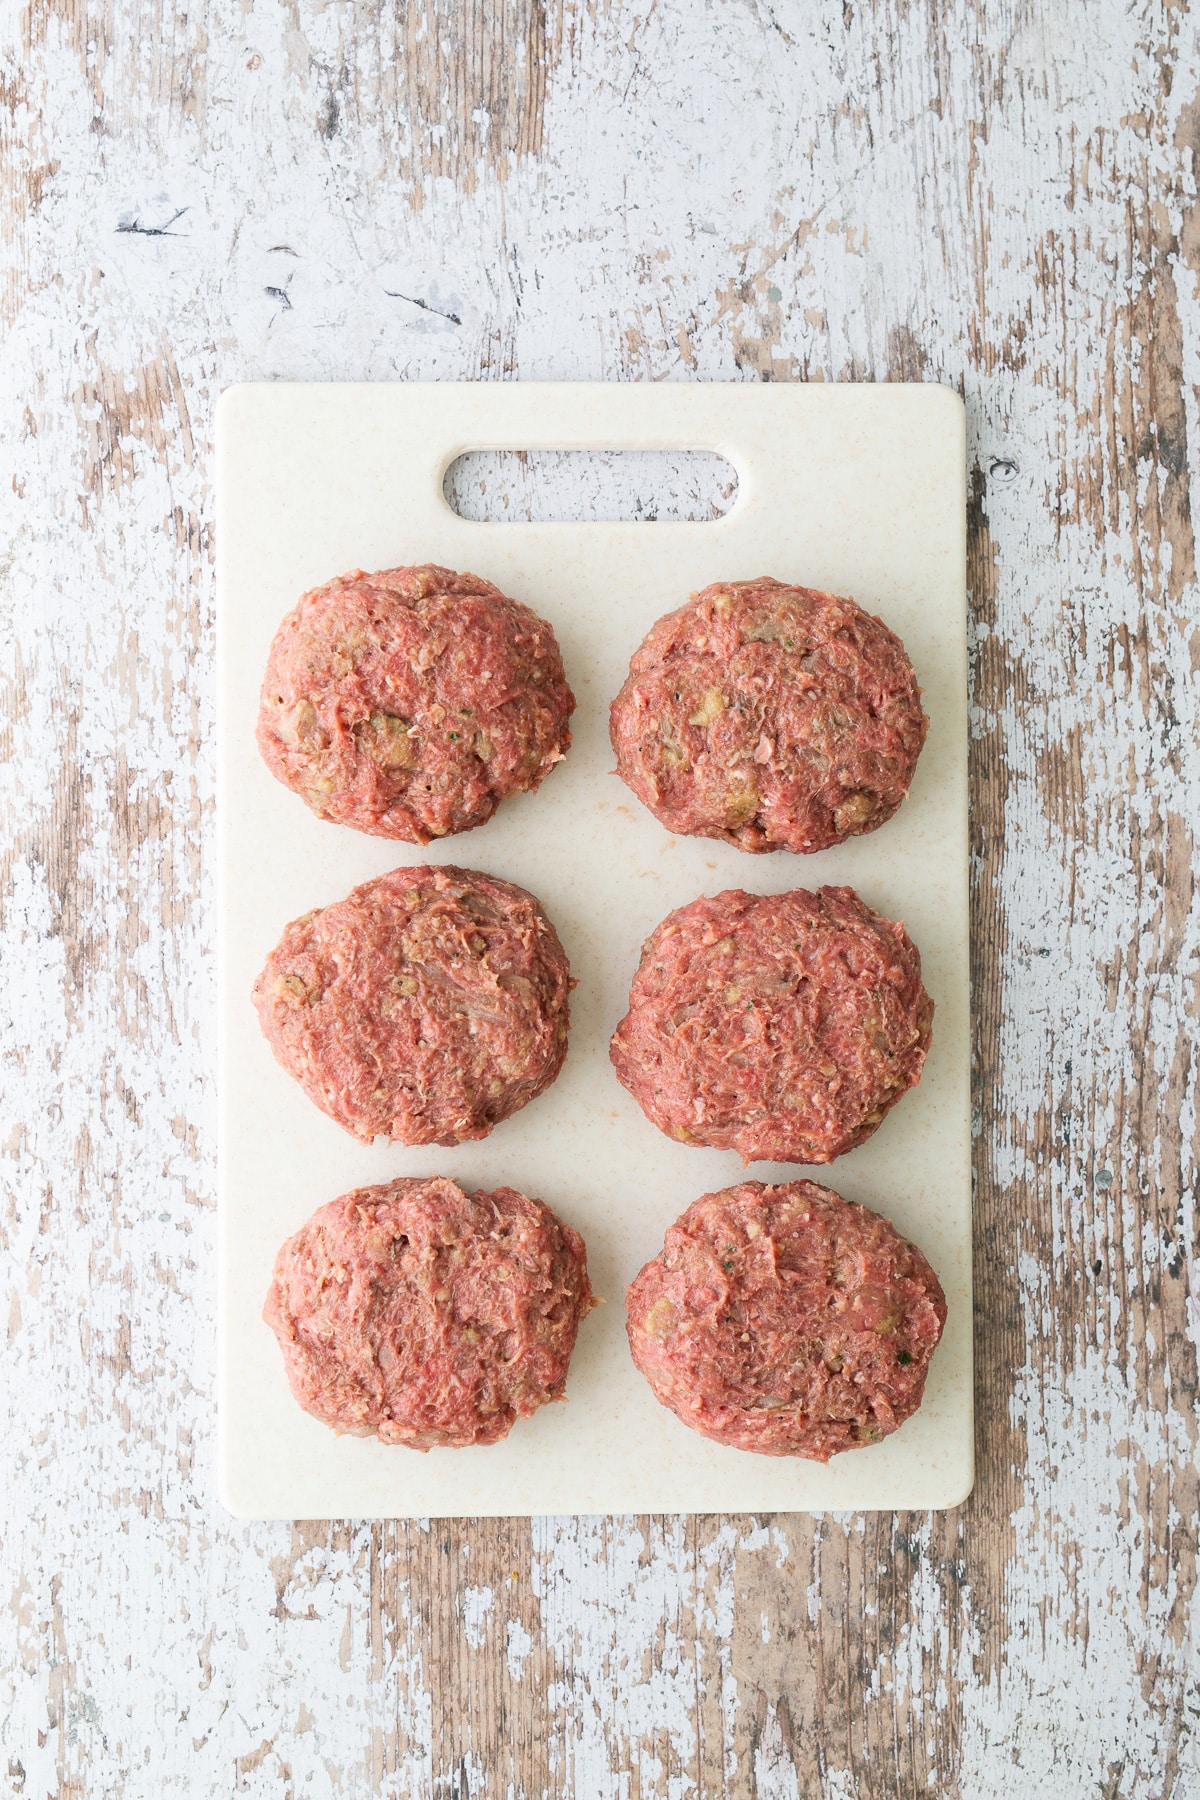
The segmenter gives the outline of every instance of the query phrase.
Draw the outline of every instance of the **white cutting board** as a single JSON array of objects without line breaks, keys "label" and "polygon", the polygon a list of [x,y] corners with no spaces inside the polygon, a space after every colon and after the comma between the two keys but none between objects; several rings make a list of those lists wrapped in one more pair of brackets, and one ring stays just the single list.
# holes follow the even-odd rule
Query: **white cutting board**
[{"label": "white cutting board", "polygon": [[[218,416],[220,1033],[220,1491],[231,1512],[255,1517],[415,1516],[951,1507],[972,1483],[964,414],[956,394],[933,385],[262,384],[227,391]],[[593,1286],[608,1302],[583,1323],[563,1405],[546,1406],[498,1446],[423,1454],[330,1432],[291,1400],[278,1348],[260,1313],[277,1248],[319,1205],[359,1185],[428,1172],[452,1175],[470,1187],[507,1184],[544,1199],[585,1235]],[[682,1146],[658,1133],[616,1081],[606,1055],[645,936],[672,907],[735,885],[762,891],[849,882],[877,909],[909,926],[937,1009],[926,1072],[868,1144],[821,1170],[740,1162],[735,1154]],[[287,921],[393,866],[423,861],[460,863],[521,883],[544,901],[577,976],[567,1065],[555,1086],[485,1140],[455,1149],[361,1145],[316,1109],[272,1058],[250,1004],[251,983]],[[950,1313],[920,1412],[885,1443],[838,1456],[828,1465],[756,1456],[707,1443],[658,1405],[628,1356],[623,1289],[692,1199],[744,1177],[783,1181],[805,1173],[881,1211],[926,1251],[945,1288]],[[420,849],[322,822],[265,771],[253,741],[259,686],[272,634],[302,592],[342,572],[432,561],[484,575],[552,621],[578,701],[571,752],[538,794],[507,802],[484,828]],[[749,856],[719,842],[671,837],[613,775],[606,712],[651,622],[705,584],[766,575],[852,595],[903,636],[924,689],[931,728],[908,802],[881,831],[814,856]],[[724,519],[693,523],[479,523],[459,519],[443,501],[443,472],[467,448],[710,448],[736,465],[739,495]]]}]

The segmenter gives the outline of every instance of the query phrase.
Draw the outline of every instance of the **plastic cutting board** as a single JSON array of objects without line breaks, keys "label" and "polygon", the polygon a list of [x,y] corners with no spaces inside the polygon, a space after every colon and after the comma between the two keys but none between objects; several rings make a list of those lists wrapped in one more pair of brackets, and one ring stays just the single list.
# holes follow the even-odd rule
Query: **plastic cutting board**
[{"label": "plastic cutting board", "polygon": [[[972,1482],[964,411],[955,393],[933,385],[262,384],[227,391],[218,419],[220,1038],[220,1492],[231,1512],[256,1517],[415,1516],[951,1507]],[[274,1338],[259,1316],[278,1246],[321,1204],[361,1184],[437,1172],[480,1188],[507,1183],[546,1200],[585,1235],[593,1285],[607,1302],[583,1323],[564,1404],[545,1407],[497,1446],[423,1454],[330,1432],[294,1405]],[[680,1145],[659,1134],[615,1080],[606,1054],[646,934],[674,906],[732,886],[764,891],[845,882],[912,932],[937,1009],[926,1073],[866,1145],[820,1170],[741,1162],[734,1154]],[[568,1061],[556,1085],[486,1139],[454,1149],[361,1145],[318,1111],[273,1060],[250,1004],[251,983],[287,921],[392,866],[447,861],[505,876],[537,894],[556,924],[577,977]],[[658,1405],[628,1356],[623,1291],[687,1203],[744,1175],[768,1181],[811,1176],[881,1211],[926,1251],[945,1287],[950,1314],[920,1411],[885,1443],[836,1456],[829,1465],[747,1454],[707,1443]],[[507,802],[484,828],[420,849],[322,822],[266,772],[253,742],[258,693],[271,636],[302,592],[344,571],[429,561],[481,573],[552,621],[578,701],[571,753],[538,793]],[[815,856],[750,856],[717,842],[671,837],[613,775],[606,710],[651,622],[709,582],[767,575],[852,595],[900,633],[918,671],[932,725],[908,801],[880,831]],[[716,449],[737,467],[739,497],[723,520],[697,523],[475,523],[456,517],[443,498],[443,472],[467,448]]]}]

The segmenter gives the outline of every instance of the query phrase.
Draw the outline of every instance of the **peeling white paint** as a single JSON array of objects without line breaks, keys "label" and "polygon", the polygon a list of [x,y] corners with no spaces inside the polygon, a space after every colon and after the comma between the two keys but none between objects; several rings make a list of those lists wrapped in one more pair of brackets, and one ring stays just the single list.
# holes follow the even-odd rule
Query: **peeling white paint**
[{"label": "peeling white paint", "polygon": [[[785,1746],[776,1707],[769,1705],[760,1738],[754,1754],[754,1772],[756,1800],[804,1800],[800,1790],[794,1765]],[[824,1787],[827,1794],[830,1790],[827,1782]]]},{"label": "peeling white paint", "polygon": [[[981,679],[974,725],[981,778],[1001,759],[1007,782],[998,875],[1006,939],[997,1066],[983,1070],[981,1224],[1022,1340],[1015,1368],[991,1366],[989,1487],[955,1529],[906,1521],[900,1636],[864,1677],[867,1715],[906,1714],[913,1741],[967,1800],[1189,1800],[1200,1794],[1194,1545],[1196,1283],[1178,1297],[1195,1241],[1196,1076],[1177,1071],[1200,939],[1182,887],[1198,795],[1193,590],[1171,596],[1181,552],[1154,528],[1167,464],[1120,397],[1149,355],[1121,335],[1124,296],[1175,281],[1191,500],[1200,432],[1200,305],[1194,248],[1151,263],[1142,246],[1148,207],[1178,236],[1196,192],[1185,115],[1200,87],[1200,44],[1184,8],[1098,0],[1085,22],[1065,7],[719,0],[567,5],[536,154],[494,173],[498,96],[467,107],[478,151],[472,193],[432,174],[414,206],[405,43],[345,4],[210,4],[166,21],[120,6],[76,44],[74,15],[55,11],[4,58],[10,193],[40,197],[4,222],[0,642],[12,749],[0,769],[7,875],[0,926],[5,1094],[0,1315],[9,1321],[0,1474],[9,1503],[0,1567],[12,1625],[0,1661],[0,1765],[14,1794],[525,1796],[463,1735],[429,1617],[437,1532],[299,1531],[230,1522],[212,1501],[212,1086],[209,423],[219,388],[252,377],[684,379],[923,374],[964,384],[999,582],[993,617],[976,621],[975,659],[1002,658],[1006,679]],[[882,1584],[846,1585],[871,1531],[843,1517],[810,1522],[539,1521],[532,1527],[532,1596],[502,1634],[511,1695],[530,1695],[540,1666],[546,1794],[578,1800],[696,1794],[702,1764],[734,1795],[809,1797],[782,1735],[780,1702],[806,1675],[778,1620],[821,1634],[833,1609],[856,1609],[828,1645],[879,1641]],[[462,1556],[437,1575],[473,1659],[499,1658],[498,1573]],[[871,1800],[892,1790],[880,1764],[819,1767],[823,1800]],[[1052,751],[1078,743],[1078,774],[1056,772]],[[343,124],[326,137],[317,123],[338,93]],[[987,1235],[997,1216],[1027,1223],[1006,1241]]]},{"label": "peeling white paint", "polygon": [[526,1665],[534,1647],[534,1641],[531,1635],[518,1620],[509,1620],[506,1629],[506,1660],[510,1678],[515,1684],[524,1680]]},{"label": "peeling white paint", "polygon": [[479,1649],[483,1644],[487,1634],[487,1622],[495,1603],[495,1592],[489,1587],[463,1589],[459,1599],[459,1608],[462,1618],[464,1635],[472,1648]]}]

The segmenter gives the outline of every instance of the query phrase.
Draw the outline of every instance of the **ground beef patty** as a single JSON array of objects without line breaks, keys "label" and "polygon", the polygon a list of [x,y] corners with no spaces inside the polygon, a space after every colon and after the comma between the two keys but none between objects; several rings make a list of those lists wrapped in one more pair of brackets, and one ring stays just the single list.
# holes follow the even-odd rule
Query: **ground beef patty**
[{"label": "ground beef patty", "polygon": [[305,595],[281,625],[272,644],[261,696],[257,737],[269,769],[322,817],[382,836],[422,843],[483,824],[506,796],[537,787],[568,749],[574,702],[551,625],[480,577],[429,565],[345,575]]},{"label": "ground beef patty", "polygon": [[321,1208],[280,1250],[263,1315],[279,1340],[293,1394],[304,1409],[335,1429],[421,1450],[494,1443],[545,1402],[561,1399],[579,1324],[593,1305],[583,1240],[543,1203],[506,1187],[472,1194],[445,1178],[403,1179],[355,1191]]},{"label": "ground beef patty", "polygon": [[255,984],[254,997],[262,1028],[277,1058],[317,1105],[357,1137],[370,1141],[380,1134],[407,1144],[447,1144],[481,1138],[553,1083],[566,1056],[571,978],[565,951],[539,902],[522,887],[459,867],[399,868],[352,891],[344,900],[290,923]]},{"label": "ground beef patty", "polygon": [[880,1441],[905,1421],[921,1404],[928,1366],[945,1324],[946,1304],[938,1279],[922,1254],[879,1215],[811,1182],[797,1181],[774,1187],[748,1181],[698,1199],[667,1231],[662,1254],[646,1265],[628,1289],[628,1331],[633,1359],[657,1395],[685,1424],[718,1443],[761,1454],[801,1456],[823,1462],[837,1452]]},{"label": "ground beef patty", "polygon": [[746,851],[817,851],[880,826],[895,813],[907,793],[928,728],[915,675],[900,639],[885,625],[850,599],[765,579],[713,584],[654,626],[632,659],[630,675],[611,707],[610,730],[620,776],[670,832],[723,838]]},{"label": "ground beef patty", "polygon": [[629,1010],[612,1039],[610,1055],[618,1076],[658,1128],[682,1142],[734,1149],[745,1159],[824,1163],[867,1140],[902,1093],[917,1083],[931,1041],[932,1001],[922,986],[919,954],[903,928],[869,909],[851,887],[826,887],[760,897],[735,889],[694,901],[670,914],[648,939],[630,991]]}]

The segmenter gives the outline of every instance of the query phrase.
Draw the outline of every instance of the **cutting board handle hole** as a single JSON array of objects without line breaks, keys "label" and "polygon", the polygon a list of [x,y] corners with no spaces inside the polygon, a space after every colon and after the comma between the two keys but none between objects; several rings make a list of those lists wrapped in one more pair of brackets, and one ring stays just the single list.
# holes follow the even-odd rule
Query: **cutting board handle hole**
[{"label": "cutting board handle hole", "polygon": [[444,500],[457,515],[471,522],[710,522],[728,514],[737,497],[738,477],[734,466],[718,453],[702,450],[585,450],[472,450],[457,457],[447,469],[443,483]]}]

